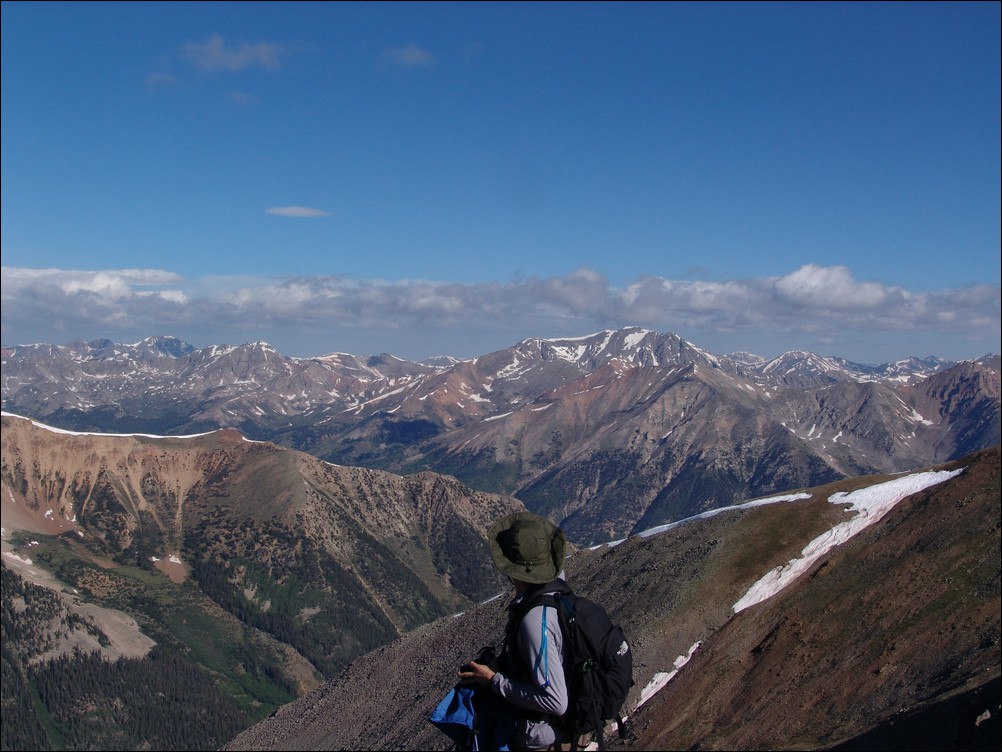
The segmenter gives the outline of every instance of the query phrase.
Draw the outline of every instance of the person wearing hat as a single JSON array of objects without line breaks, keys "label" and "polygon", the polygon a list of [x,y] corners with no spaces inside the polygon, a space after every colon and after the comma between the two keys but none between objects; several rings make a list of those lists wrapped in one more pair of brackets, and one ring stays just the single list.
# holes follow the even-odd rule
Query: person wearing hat
[{"label": "person wearing hat", "polygon": [[562,584],[566,539],[562,531],[548,519],[528,512],[519,512],[502,517],[493,524],[488,533],[491,556],[496,567],[510,579],[516,594],[510,605],[504,645],[499,658],[487,664],[469,661],[459,673],[461,680],[487,687],[510,706],[516,724],[510,742],[511,748],[530,750],[561,749],[568,745],[563,733],[553,722],[567,711],[568,694],[563,665],[563,642],[557,610],[553,606],[540,604],[525,610],[520,604],[528,605],[537,594],[553,592],[546,586]]}]

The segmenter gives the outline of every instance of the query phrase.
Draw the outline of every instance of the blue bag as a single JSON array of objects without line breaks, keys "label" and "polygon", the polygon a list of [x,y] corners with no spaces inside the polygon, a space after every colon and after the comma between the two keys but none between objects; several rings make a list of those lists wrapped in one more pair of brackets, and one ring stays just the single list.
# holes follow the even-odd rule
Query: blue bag
[{"label": "blue bag", "polygon": [[515,727],[515,721],[506,711],[505,704],[490,691],[476,686],[456,685],[443,697],[429,717],[429,721],[455,741],[457,750],[475,752],[486,752],[491,751],[506,752],[510,749],[508,744]]}]

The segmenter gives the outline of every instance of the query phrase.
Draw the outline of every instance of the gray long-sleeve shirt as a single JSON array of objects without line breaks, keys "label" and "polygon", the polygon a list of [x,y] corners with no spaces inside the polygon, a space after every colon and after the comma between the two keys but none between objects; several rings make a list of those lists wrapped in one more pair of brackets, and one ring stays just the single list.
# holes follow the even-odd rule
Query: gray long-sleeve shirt
[{"label": "gray long-sleeve shirt", "polygon": [[[516,681],[500,673],[495,674],[491,683],[493,691],[515,706],[556,716],[563,715],[567,709],[568,695],[563,666],[563,643],[557,610],[551,606],[538,605],[529,611],[520,623],[518,641],[519,656],[525,666],[533,667],[530,682]],[[513,747],[524,749],[544,748],[563,738],[546,720],[519,719],[513,741]],[[545,642],[543,627],[545,613]]]}]

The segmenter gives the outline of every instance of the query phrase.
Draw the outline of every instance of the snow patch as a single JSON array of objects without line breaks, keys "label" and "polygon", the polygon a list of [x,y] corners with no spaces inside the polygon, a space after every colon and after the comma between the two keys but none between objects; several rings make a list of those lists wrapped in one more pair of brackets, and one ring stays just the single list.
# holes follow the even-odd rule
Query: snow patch
[{"label": "snow patch", "polygon": [[678,656],[674,662],[674,669],[669,672],[657,672],[652,679],[644,688],[635,708],[636,709],[644,704],[667,684],[689,660],[702,643],[699,640],[690,647],[688,654]]},{"label": "snow patch", "polygon": [[808,543],[801,556],[773,569],[752,586],[732,607],[735,613],[761,602],[783,589],[811,567],[820,557],[866,528],[874,524],[884,516],[901,500],[928,487],[941,483],[959,474],[962,470],[918,473],[847,493],[841,492],[832,495],[827,501],[834,504],[849,504],[849,511],[858,512],[852,519],[837,525]]}]

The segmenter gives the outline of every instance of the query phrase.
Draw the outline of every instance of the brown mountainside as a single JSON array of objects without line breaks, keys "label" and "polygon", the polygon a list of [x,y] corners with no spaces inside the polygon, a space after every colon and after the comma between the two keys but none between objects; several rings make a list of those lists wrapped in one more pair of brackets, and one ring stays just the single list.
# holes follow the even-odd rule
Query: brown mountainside
[{"label": "brown mountainside", "polygon": [[[602,602],[630,636],[634,651],[636,684],[627,702],[631,734],[611,745],[616,749],[660,750],[681,749],[998,749],[1002,623],[1000,591],[1000,453],[996,447],[931,470],[963,472],[905,496],[879,521],[830,549],[789,585],[760,602],[736,613],[733,606],[768,572],[800,557],[808,543],[858,514],[845,504],[830,501],[837,492],[880,493],[881,485],[902,476],[863,477],[810,489],[808,500],[743,507],[696,519],[648,537],[635,536],[618,545],[576,552],[567,563],[568,578],[579,592]],[[425,719],[454,681],[457,666],[484,645],[500,641],[506,596],[416,630],[358,660],[328,682],[236,737],[225,750],[378,749],[447,749],[452,742]],[[646,689],[680,664],[678,674],[637,708]]]},{"label": "brown mountainside", "polygon": [[[213,601],[244,622],[292,646],[324,673],[333,672],[356,656],[434,618],[452,612],[495,591],[500,580],[488,563],[468,557],[465,551],[481,546],[485,529],[495,517],[523,506],[509,497],[470,491],[452,478],[426,473],[403,477],[380,471],[335,466],[302,453],[261,442],[249,442],[230,429],[192,437],[74,435],[45,429],[27,420],[5,416],[2,420],[2,463],[4,550],[31,557],[30,535],[43,534],[59,548],[58,560],[76,559],[111,572],[126,566],[138,572],[160,570],[178,582],[190,582]],[[93,582],[95,574],[64,566],[63,572]]]},{"label": "brown mountainside", "polygon": [[[488,478],[509,490],[533,510],[559,521],[572,537],[583,542],[603,542],[715,508],[804,485],[813,486],[854,475],[904,471],[951,459],[999,442],[998,363],[966,363],[919,381],[840,379],[806,387],[798,380],[792,387],[776,377],[766,382],[696,351],[679,365],[641,364],[613,358],[576,379],[515,406],[498,419],[468,422],[408,448],[410,466],[435,467],[477,486]],[[354,428],[353,439],[379,425],[375,418]]]}]

